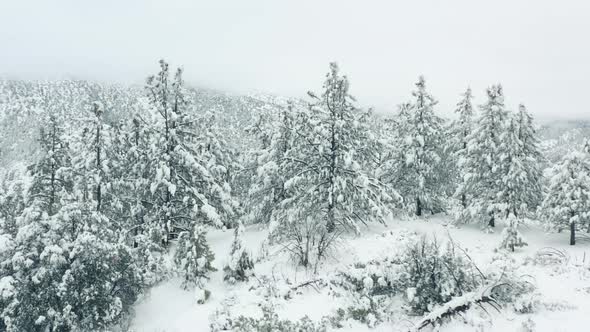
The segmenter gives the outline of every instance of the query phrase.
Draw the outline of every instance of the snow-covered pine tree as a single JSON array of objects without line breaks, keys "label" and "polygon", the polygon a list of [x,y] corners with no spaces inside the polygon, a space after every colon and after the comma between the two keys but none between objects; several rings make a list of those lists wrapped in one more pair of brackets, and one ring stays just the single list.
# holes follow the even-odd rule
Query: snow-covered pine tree
[{"label": "snow-covered pine tree", "polygon": [[234,283],[237,281],[247,281],[249,277],[253,274],[254,262],[250,253],[246,249],[242,240],[242,235],[244,231],[244,227],[240,224],[235,228],[233,241],[231,247],[228,264],[224,268],[224,280],[230,283]]},{"label": "snow-covered pine tree", "polygon": [[469,137],[467,158],[466,156],[465,163],[464,189],[469,198],[468,205],[468,214],[488,227],[495,227],[496,214],[500,211],[497,204],[501,203],[499,196],[501,192],[501,182],[504,168],[502,164],[503,160],[500,151],[502,133],[504,132],[507,113],[504,107],[504,98],[502,85],[494,85],[487,89],[487,102],[480,106],[481,112],[474,130]]},{"label": "snow-covered pine tree", "polygon": [[418,217],[422,215],[425,208],[434,213],[441,208],[444,198],[443,181],[448,180],[441,176],[440,167],[443,149],[443,120],[434,113],[434,106],[438,103],[427,91],[424,77],[420,76],[416,85],[417,89],[413,91],[414,101],[400,109],[397,132],[399,151],[402,154],[397,157],[398,161],[395,171],[396,176],[393,181],[394,186],[399,190],[407,207],[413,209]]},{"label": "snow-covered pine tree", "polygon": [[[93,329],[98,326],[104,327],[111,324],[128,309],[134,298],[122,304],[120,296],[112,290],[113,283],[120,283],[122,270],[131,273],[135,270],[129,263],[114,258],[103,261],[97,266],[110,266],[111,272],[93,269],[90,264],[82,264],[76,268],[77,277],[71,280],[78,286],[67,283],[65,277],[76,267],[77,256],[73,254],[81,235],[92,233],[97,247],[109,246],[116,238],[109,229],[108,221],[96,208],[96,196],[90,197],[88,202],[75,200],[72,182],[74,171],[70,164],[70,143],[61,133],[61,123],[53,117],[49,122],[49,130],[43,130],[41,144],[45,151],[39,162],[32,167],[32,184],[29,189],[30,202],[19,219],[19,229],[8,257],[1,265],[7,268],[2,273],[10,276],[14,290],[2,309],[2,318],[8,331]],[[72,308],[72,303],[87,303],[81,292],[91,289],[93,297],[98,301],[91,312],[85,312],[83,304]],[[133,289],[141,287],[139,278],[134,278]],[[108,258],[104,253],[90,259],[97,262],[101,258]],[[105,286],[99,289],[96,280],[107,281]],[[95,254],[88,247],[84,251],[88,255]],[[111,309],[106,308],[116,308],[116,316]],[[110,255],[117,253],[108,249]],[[87,278],[91,274],[95,279]]]},{"label": "snow-covered pine tree", "polygon": [[17,219],[22,213],[26,206],[28,189],[24,167],[19,167],[15,166],[0,173],[0,234],[7,234],[14,238],[18,230]]},{"label": "snow-covered pine tree", "polygon": [[269,136],[269,143],[261,142],[261,149],[255,153],[256,159],[254,163],[257,169],[248,192],[249,196],[250,208],[249,218],[251,222],[268,224],[273,219],[273,215],[276,209],[280,209],[280,202],[286,198],[286,193],[284,189],[284,183],[286,179],[284,157],[291,148],[294,137],[294,118],[297,114],[293,103],[288,103],[286,107],[279,109],[276,124],[272,127],[273,132],[263,136]]},{"label": "snow-covered pine tree", "polygon": [[538,140],[532,127],[532,119],[521,104],[518,114],[510,114],[507,127],[503,133],[498,151],[501,159],[503,173],[500,184],[499,205],[507,217],[510,212],[518,218],[522,218],[528,211],[537,207],[540,202],[542,190],[541,186],[540,155],[537,146]]},{"label": "snow-covered pine tree", "polygon": [[363,168],[362,161],[366,158],[360,155],[368,143],[367,126],[358,121],[363,114],[354,104],[355,100],[349,93],[349,83],[346,76],[341,76],[336,62],[331,64],[323,86],[324,90],[321,95],[309,94],[313,101],[309,106],[309,111],[298,114],[296,129],[297,136],[291,148],[285,155],[285,170],[289,177],[285,184],[288,198],[283,202],[284,212],[291,217],[323,220],[328,233],[334,232],[337,227],[348,227],[358,231],[358,224],[382,219],[389,211],[388,204],[394,200],[387,192],[384,185],[374,178],[367,175]]},{"label": "snow-covered pine tree", "polygon": [[[151,206],[150,177],[154,174],[155,162],[152,156],[157,152],[153,150],[156,143],[151,129],[140,114],[136,112],[130,120],[123,121],[114,127],[109,153],[112,194],[112,207],[117,210],[117,218],[132,243],[137,247],[137,241],[136,237],[149,231],[145,218]],[[160,243],[160,238],[155,242]]]},{"label": "snow-covered pine tree", "polygon": [[161,244],[161,234],[159,228],[152,227],[150,211],[152,201],[151,197],[150,186],[155,167],[155,160],[151,157],[157,154],[155,138],[157,135],[153,131],[150,123],[144,120],[145,114],[138,113],[145,110],[140,110],[130,119],[121,123],[113,131],[113,142],[109,151],[110,169],[112,188],[112,208],[117,210],[116,217],[127,243],[134,248],[133,253],[136,264],[141,268],[143,281],[147,285],[153,285],[165,278],[169,273],[165,261],[165,249]]},{"label": "snow-covered pine tree", "polygon": [[509,213],[509,214],[506,220],[506,226],[502,232],[502,238],[500,248],[504,249],[508,249],[514,252],[516,247],[522,247],[527,245],[527,244],[518,229],[519,222],[517,217],[513,213]]},{"label": "snow-covered pine tree", "polygon": [[54,214],[59,210],[65,199],[72,199],[65,194],[70,193],[73,185],[71,177],[71,156],[65,136],[64,120],[55,115],[50,114],[46,126],[41,128],[40,135],[41,156],[37,162],[29,167],[33,178],[29,191],[29,204],[36,203],[40,205],[39,208],[50,216]]},{"label": "snow-covered pine tree", "polygon": [[183,287],[187,288],[197,287],[202,288],[205,280],[208,279],[208,273],[216,270],[211,264],[214,258],[214,255],[206,241],[206,232],[204,226],[195,224],[190,231],[184,231],[180,233],[178,241],[178,247],[174,255],[174,260],[179,271],[183,279]]},{"label": "snow-covered pine tree", "polygon": [[58,285],[60,291],[59,300],[62,307],[63,323],[66,327],[74,330],[95,331],[104,330],[110,328],[115,324],[129,311],[130,307],[136,300],[144,285],[140,271],[131,250],[127,245],[110,241],[90,232],[85,231],[78,236],[68,249],[67,262],[67,267]]},{"label": "snow-covered pine tree", "polygon": [[166,243],[171,238],[171,234],[180,230],[192,232],[195,223],[210,223],[219,227],[223,225],[222,215],[232,215],[231,202],[225,202],[231,197],[228,191],[229,185],[217,183],[215,178],[210,172],[203,157],[197,149],[196,118],[187,111],[189,106],[182,76],[182,69],[177,69],[174,79],[170,81],[168,64],[161,59],[159,74],[147,78],[146,91],[150,106],[157,115],[157,125],[155,129],[158,134],[154,158],[155,172],[150,188],[152,195],[150,206],[162,235],[162,241]]},{"label": "snow-covered pine tree", "polygon": [[455,112],[458,116],[458,119],[452,122],[450,132],[451,130],[452,139],[448,141],[452,144],[450,149],[453,153],[456,164],[455,168],[457,172],[458,184],[456,194],[459,198],[463,208],[467,208],[467,197],[465,192],[463,175],[465,174],[464,165],[468,150],[468,145],[469,137],[472,133],[474,125],[474,115],[472,101],[472,92],[469,87],[464,94],[462,99],[457,105]]},{"label": "snow-covered pine tree", "polygon": [[565,229],[569,229],[570,233],[570,245],[575,245],[576,239],[576,231],[581,230],[587,230],[590,225],[590,163],[586,154],[578,151],[573,151],[568,154],[562,159],[560,163],[554,166],[551,171],[552,175],[547,194],[542,204],[541,211],[548,228],[560,232]]},{"label": "snow-covered pine tree", "polygon": [[238,168],[237,161],[237,153],[229,144],[225,138],[216,118],[224,115],[209,111],[194,116],[196,134],[193,139],[194,151],[198,152],[201,162],[212,177],[215,185],[214,190],[208,197],[210,206],[216,207],[224,227],[229,228],[236,227],[235,216],[239,211],[239,202],[233,198],[231,184],[235,176],[235,172]]},{"label": "snow-covered pine tree", "polygon": [[535,129],[532,115],[527,110],[525,106],[521,104],[517,113],[518,133],[522,146],[522,153],[521,157],[525,166],[526,179],[527,185],[521,192],[521,202],[525,204],[528,211],[533,211],[542,203],[542,178],[543,176],[541,166],[543,161],[543,157],[540,151],[540,140],[538,134]]},{"label": "snow-covered pine tree", "polygon": [[110,143],[110,127],[103,122],[103,118],[104,110],[102,104],[95,102],[91,105],[90,116],[86,118],[86,125],[83,129],[74,150],[78,152],[73,157],[73,166],[76,171],[75,184],[78,194],[83,202],[91,202],[96,205],[92,208],[98,212],[104,212],[105,193],[107,184],[106,181],[110,167],[109,160],[106,156],[107,150],[111,150]]}]

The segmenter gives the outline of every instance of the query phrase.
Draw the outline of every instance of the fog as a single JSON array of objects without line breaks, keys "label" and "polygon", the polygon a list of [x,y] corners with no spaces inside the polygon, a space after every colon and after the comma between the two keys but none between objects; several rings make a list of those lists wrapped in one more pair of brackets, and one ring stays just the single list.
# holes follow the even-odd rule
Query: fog
[{"label": "fog", "polygon": [[500,0],[492,2],[455,0],[441,1],[315,1],[190,1],[186,0],[152,1],[128,0],[79,1],[71,0],[37,1],[18,1],[0,0],[0,75],[11,78],[34,79],[73,78],[141,84],[144,77],[156,71],[158,58],[165,58],[173,65],[182,65],[186,71],[186,78],[192,85],[239,93],[265,92],[302,98],[306,91],[319,89],[330,61],[336,61],[351,80],[351,91],[363,106],[374,106],[381,112],[393,112],[398,104],[407,100],[418,76],[423,73],[431,91],[440,101],[438,111],[450,115],[461,93],[469,86],[473,89],[477,103],[483,103],[485,87],[498,82],[504,85],[508,107],[515,110],[522,101],[538,119],[587,118],[586,92],[590,82],[590,49],[587,42],[590,29],[590,4],[585,1]]}]

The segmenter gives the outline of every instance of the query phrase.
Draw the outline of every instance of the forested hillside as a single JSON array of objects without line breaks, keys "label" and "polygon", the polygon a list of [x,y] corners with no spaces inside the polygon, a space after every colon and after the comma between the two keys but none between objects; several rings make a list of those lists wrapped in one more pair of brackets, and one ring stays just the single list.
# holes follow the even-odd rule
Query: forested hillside
[{"label": "forested hillside", "polygon": [[[494,82],[486,91],[457,91],[457,103],[450,120],[444,117],[426,78],[417,74],[415,86],[408,86],[407,101],[383,113],[360,107],[354,96],[354,85],[335,62],[327,66],[321,90],[309,92],[302,100],[268,95],[235,95],[190,87],[183,78],[183,69],[173,69],[162,59],[142,86],[128,86],[79,81],[0,81],[0,331],[77,331],[134,330],[135,308],[151,291],[176,279],[180,287],[194,294],[194,302],[204,306],[219,292],[266,292],[264,298],[280,298],[287,301],[309,287],[329,291],[334,298],[351,297],[350,304],[333,310],[320,319],[282,319],[268,303],[259,303],[264,316],[217,311],[208,326],[190,326],[187,331],[321,331],[345,328],[349,322],[372,328],[418,316],[414,329],[440,326],[482,306],[491,311],[513,306],[521,313],[534,313],[536,302],[519,303],[521,298],[535,293],[535,286],[518,275],[514,258],[525,246],[542,247],[523,237],[523,230],[543,228],[565,245],[579,245],[590,233],[590,145],[586,128],[553,131],[549,125],[541,128],[525,105],[506,105],[504,87]],[[450,228],[480,229],[468,234],[471,241],[487,243],[496,252],[494,270],[484,271],[452,238],[436,240],[404,230],[385,232],[377,244],[396,253],[353,263],[345,256],[350,244],[363,245],[363,237],[397,219],[429,228],[428,220],[440,220]],[[291,280],[289,276],[267,276],[276,257],[285,257],[293,269],[306,271],[305,281]],[[211,234],[232,234],[223,238],[223,265],[218,264],[220,253],[210,245]],[[325,266],[346,261],[346,267],[328,275]],[[590,271],[584,260],[583,273]],[[244,240],[255,233],[256,240]],[[433,221],[432,229],[441,227]]]}]

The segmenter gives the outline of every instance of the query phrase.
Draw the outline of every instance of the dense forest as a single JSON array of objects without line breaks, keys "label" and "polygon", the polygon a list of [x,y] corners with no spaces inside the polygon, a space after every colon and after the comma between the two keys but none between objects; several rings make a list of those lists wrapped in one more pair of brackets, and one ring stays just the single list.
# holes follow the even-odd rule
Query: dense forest
[{"label": "dense forest", "polygon": [[[500,232],[500,241],[493,245],[508,256],[528,244],[520,231],[535,222],[550,232],[562,232],[561,242],[574,245],[590,233],[590,145],[585,127],[560,133],[538,124],[524,105],[505,105],[503,85],[493,84],[485,91],[459,91],[452,119],[443,117],[424,77],[418,77],[406,101],[388,113],[362,108],[354,97],[354,87],[335,62],[328,65],[321,91],[309,92],[304,100],[262,94],[241,96],[190,87],[183,80],[183,69],[173,69],[161,59],[155,75],[148,76],[143,87],[96,83],[87,81],[0,81],[0,331],[81,331],[124,330],[134,305],[150,288],[172,278],[180,278],[184,289],[194,291],[198,303],[206,303],[213,294],[207,283],[218,259],[210,246],[208,233],[219,230],[233,234],[222,273],[228,286],[253,279],[255,266],[265,259],[243,241],[247,227],[265,231],[261,251],[273,247],[288,257],[292,265],[316,274],[327,260],[339,259],[342,240],[399,217],[413,222],[436,215],[446,215],[454,227],[477,225],[480,241],[488,241],[487,233]],[[339,327],[339,319],[353,319],[374,326],[385,318],[376,296],[404,294],[410,312],[425,316],[421,327],[435,324],[472,306],[505,304],[528,291],[524,283],[498,290],[509,272],[475,278],[471,262],[457,251],[422,237],[397,260],[356,266],[345,275],[326,283],[356,292],[370,304],[341,312],[326,322],[282,321],[265,307],[263,321],[241,316],[224,327],[212,324],[211,330],[260,331],[317,331]],[[375,272],[380,269],[395,269],[395,277]],[[494,296],[476,292],[494,285]],[[411,291],[422,295],[418,302]]]}]

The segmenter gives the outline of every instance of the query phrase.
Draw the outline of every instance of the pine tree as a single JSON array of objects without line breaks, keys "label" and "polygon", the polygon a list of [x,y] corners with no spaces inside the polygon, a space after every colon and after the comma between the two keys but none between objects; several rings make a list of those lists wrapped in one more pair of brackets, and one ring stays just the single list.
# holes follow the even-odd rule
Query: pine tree
[{"label": "pine tree", "polygon": [[463,208],[467,208],[467,198],[465,190],[463,176],[465,172],[464,165],[466,157],[467,159],[469,137],[472,133],[474,125],[474,115],[472,101],[472,92],[469,87],[463,95],[463,99],[458,103],[455,111],[458,115],[458,119],[451,124],[451,131],[452,139],[448,141],[452,145],[450,149],[453,153],[456,164],[456,168],[458,175],[458,187],[456,193],[456,195],[460,197],[461,204]]},{"label": "pine tree", "polygon": [[294,131],[297,135],[290,150],[286,152],[284,168],[288,178],[285,182],[287,197],[282,203],[285,208],[284,212],[304,218],[311,216],[324,221],[328,233],[334,232],[337,226],[351,227],[357,231],[358,223],[365,223],[372,220],[380,220],[389,210],[387,204],[393,200],[387,193],[384,185],[374,178],[367,176],[362,167],[362,161],[366,158],[359,154],[367,150],[367,126],[358,120],[363,114],[354,104],[355,100],[349,93],[349,83],[346,76],[340,76],[338,65],[330,63],[330,71],[326,76],[323,93],[319,96],[309,93],[313,101],[309,106],[309,111],[298,114]]},{"label": "pine tree", "polygon": [[108,181],[110,166],[110,160],[106,156],[111,150],[110,126],[106,125],[103,120],[104,109],[100,103],[94,102],[92,105],[90,118],[86,118],[85,125],[75,144],[75,149],[78,153],[72,158],[73,167],[76,171],[75,181],[75,188],[81,201],[94,204],[93,209],[99,212],[106,212],[103,205],[109,205],[108,202],[105,204],[107,185],[110,187]]},{"label": "pine tree", "polygon": [[241,237],[244,230],[243,226],[241,225],[235,228],[233,241],[231,247],[230,255],[228,264],[224,268],[224,279],[230,283],[234,283],[237,281],[247,281],[249,277],[253,274],[254,263],[249,252],[245,248]]},{"label": "pine tree", "polygon": [[22,213],[26,206],[28,188],[26,182],[25,183],[26,176],[25,172],[18,167],[14,167],[13,169],[7,169],[5,173],[0,173],[0,234],[7,234],[14,238],[18,230],[17,219]]},{"label": "pine tree", "polygon": [[39,141],[42,153],[38,162],[30,166],[30,170],[33,177],[29,195],[30,203],[34,202],[40,205],[40,209],[46,212],[50,216],[56,213],[64,202],[71,199],[72,184],[71,173],[71,157],[65,135],[65,129],[63,124],[63,120],[54,115],[50,115],[47,126],[42,128]]},{"label": "pine tree", "polygon": [[[117,210],[117,218],[130,239],[134,246],[138,246],[138,236],[142,236],[142,240],[152,238],[146,234],[150,232],[146,218],[151,207],[151,194],[150,190],[151,177],[156,166],[152,156],[157,151],[153,151],[154,135],[141,115],[137,112],[130,120],[122,122],[114,128],[109,153],[111,180],[110,184],[112,192],[112,208]],[[159,245],[161,239],[157,239],[155,244]]]},{"label": "pine tree", "polygon": [[587,155],[581,152],[574,151],[565,156],[559,164],[555,165],[552,169],[552,175],[549,187],[548,192],[542,204],[542,214],[546,221],[548,228],[560,232],[565,229],[570,229],[570,245],[575,245],[576,239],[576,231],[588,227],[590,214],[590,165]]},{"label": "pine tree", "polygon": [[500,152],[502,134],[505,129],[507,114],[504,108],[504,97],[501,85],[496,85],[487,89],[488,102],[480,106],[481,113],[476,125],[475,129],[469,137],[467,157],[465,161],[465,191],[470,198],[468,212],[471,216],[486,223],[488,227],[494,227],[496,216],[499,210],[498,204],[502,203],[499,197],[501,190],[501,181],[503,174],[502,156]]},{"label": "pine tree", "polygon": [[151,207],[162,234],[162,239],[166,244],[176,230],[192,230],[194,223],[210,223],[216,226],[223,226],[222,218],[233,214],[229,185],[218,183],[206,164],[207,160],[198,147],[196,118],[187,112],[189,102],[182,77],[182,70],[178,69],[170,82],[168,64],[161,59],[159,73],[147,79],[146,90],[150,104],[158,116],[158,136],[154,160],[155,172],[150,188],[152,195]]},{"label": "pine tree", "polygon": [[109,242],[89,232],[84,232],[78,236],[69,249],[68,262],[67,267],[58,286],[60,290],[59,297],[62,306],[65,325],[79,330],[94,331],[109,329],[120,320],[129,310],[142,290],[143,285],[140,272],[130,249],[124,244]]},{"label": "pine tree", "polygon": [[394,186],[398,188],[406,203],[412,205],[417,216],[422,216],[424,208],[434,212],[441,207],[444,196],[442,181],[445,181],[440,175],[440,167],[442,155],[443,120],[435,114],[433,109],[437,102],[426,90],[425,78],[421,76],[416,84],[417,89],[412,93],[415,99],[413,103],[408,104],[400,109],[397,133],[400,156],[396,171],[397,176],[394,181]]},{"label": "pine tree", "polygon": [[252,222],[258,222],[266,224],[270,223],[277,209],[280,209],[279,203],[286,198],[286,192],[284,188],[284,184],[286,180],[285,168],[286,162],[284,158],[293,145],[294,135],[294,123],[297,112],[293,103],[288,103],[286,107],[281,108],[278,112],[278,117],[271,133],[267,134],[270,138],[268,143],[261,142],[261,148],[255,155],[256,159],[254,163],[257,169],[253,177],[248,197],[251,208],[249,217]]},{"label": "pine tree", "polygon": [[525,169],[527,186],[521,190],[521,201],[525,204],[528,210],[534,210],[541,204],[542,198],[542,188],[541,184],[543,176],[541,166],[543,159],[539,146],[540,144],[540,139],[534,127],[533,118],[522,103],[517,114],[519,138],[522,145],[522,156]]},{"label": "pine tree", "polygon": [[510,213],[507,219],[507,223],[506,227],[502,230],[502,240],[499,248],[508,249],[514,252],[516,247],[522,247],[527,245],[524,239],[518,230],[518,220],[516,216],[512,213]]},{"label": "pine tree", "polygon": [[206,238],[206,232],[203,226],[195,225],[193,229],[189,232],[185,231],[179,235],[178,246],[174,256],[174,260],[179,271],[183,279],[183,287],[187,288],[196,287],[203,287],[204,280],[208,279],[208,273],[217,271],[211,264],[214,258],[214,256],[207,243]]},{"label": "pine tree", "polygon": [[510,116],[508,120],[508,125],[501,138],[502,143],[498,149],[501,160],[503,173],[500,184],[500,191],[498,197],[500,201],[499,207],[505,212],[506,216],[510,213],[514,214],[517,218],[522,217],[532,208],[536,208],[540,202],[542,189],[541,187],[540,154],[537,147],[538,140],[532,127],[532,119],[521,104],[519,112]]}]

